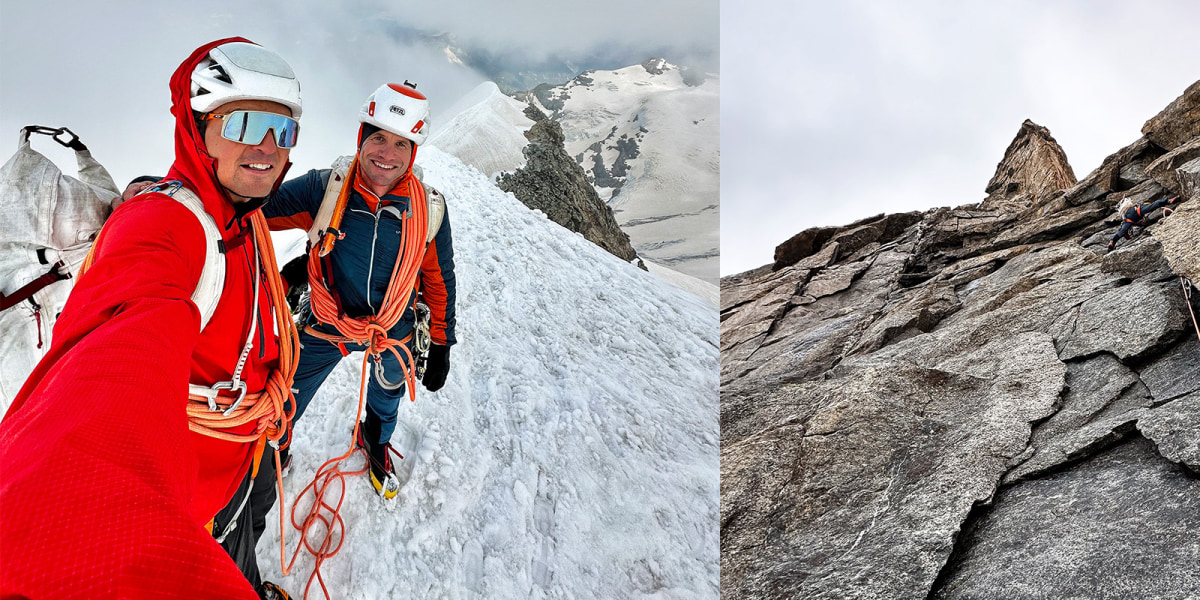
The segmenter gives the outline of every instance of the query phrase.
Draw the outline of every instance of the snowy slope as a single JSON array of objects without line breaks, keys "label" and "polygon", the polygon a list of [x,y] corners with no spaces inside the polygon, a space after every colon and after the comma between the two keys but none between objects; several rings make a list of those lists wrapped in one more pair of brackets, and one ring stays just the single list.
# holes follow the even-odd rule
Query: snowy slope
[{"label": "snowy slope", "polygon": [[713,307],[719,307],[720,293],[719,287],[707,281],[696,278],[657,264],[647,259],[643,259],[643,263],[647,268],[649,272],[664,279],[672,284],[705,300]]},{"label": "snowy slope", "polygon": [[[598,193],[612,205],[615,215],[639,254],[670,268],[715,283],[719,278],[719,77],[710,73],[702,85],[688,85],[679,67],[657,60],[613,71],[590,71],[542,95],[543,105],[563,127],[568,154],[581,158],[580,162],[594,177]],[[595,173],[598,159],[601,170]]]},{"label": "snowy slope", "polygon": [[[427,181],[447,195],[456,251],[459,337],[447,386],[435,394],[420,390],[416,402],[402,404],[395,442],[412,472],[396,501],[387,505],[375,495],[365,475],[350,479],[342,514],[347,530],[344,548],[321,569],[329,589],[337,598],[716,598],[718,594],[718,316],[713,305],[626,264],[529,209],[448,154],[427,145],[418,156]],[[357,400],[361,354],[354,354],[340,364],[317,395],[295,433],[293,470],[285,482],[288,508],[322,462],[347,450]],[[278,515],[272,512],[258,554],[267,579],[282,582],[294,596],[302,594],[314,563],[303,554],[290,576],[280,574]],[[295,530],[286,530],[289,558],[298,541]],[[283,254],[295,254],[301,244],[278,243]]]},{"label": "snowy slope", "polygon": [[523,114],[524,104],[501,93],[495,83],[489,81],[481,84],[449,108],[446,113],[454,116],[443,126],[435,127],[429,142],[492,177],[502,171],[511,171],[524,163],[522,150],[528,142],[522,134],[533,125],[533,121]]}]

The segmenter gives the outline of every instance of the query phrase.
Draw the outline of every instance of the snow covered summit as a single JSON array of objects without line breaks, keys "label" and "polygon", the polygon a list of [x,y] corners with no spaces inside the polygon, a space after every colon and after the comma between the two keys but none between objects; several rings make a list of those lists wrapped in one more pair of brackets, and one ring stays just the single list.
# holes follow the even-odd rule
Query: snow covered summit
[{"label": "snow covered summit", "polygon": [[[584,167],[601,198],[608,203],[641,257],[715,285],[718,280],[719,244],[719,77],[708,73],[703,81],[661,58],[646,63],[612,71],[589,70],[561,86],[540,86],[528,95],[535,104],[563,127],[567,151]],[[445,113],[454,116],[439,128],[431,142],[488,175],[514,170],[525,162],[521,150],[527,143],[522,134],[534,123],[522,113],[526,104],[503,95],[490,81],[481,85]]]},{"label": "snow covered summit", "polygon": [[527,143],[523,133],[535,123],[523,113],[525,104],[503,94],[494,82],[489,81],[481,84],[449,108],[445,113],[455,115],[444,125],[438,126],[428,142],[457,157],[463,162],[474,167],[493,179],[500,171],[511,171],[525,162],[521,151]]},{"label": "snow covered summit", "polygon": [[[385,505],[362,476],[348,479],[342,514],[347,530],[344,548],[321,569],[334,598],[715,598],[719,592],[719,529],[718,318],[712,304],[619,260],[497,189],[488,179],[433,145],[418,155],[427,181],[445,194],[454,235],[460,343],[453,348],[448,384],[436,394],[419,389],[415,403],[403,402],[393,443],[406,458],[397,465],[405,482],[396,501]],[[288,508],[322,462],[347,450],[356,409],[362,355],[355,354],[341,363],[314,399],[294,435],[292,472],[284,482]],[[289,576],[280,571],[278,514],[272,513],[257,553],[267,579],[283,583],[292,594],[301,594],[312,570],[313,558],[303,555]],[[299,536],[287,529],[289,559]],[[299,249],[280,240],[276,246],[286,255]]]},{"label": "snow covered summit", "polygon": [[563,126],[567,150],[588,170],[599,193],[609,204],[640,255],[688,275],[716,283],[719,277],[719,77],[708,73],[703,81],[662,59],[652,59],[644,63],[612,71],[590,70],[561,86],[535,89],[538,104]]}]

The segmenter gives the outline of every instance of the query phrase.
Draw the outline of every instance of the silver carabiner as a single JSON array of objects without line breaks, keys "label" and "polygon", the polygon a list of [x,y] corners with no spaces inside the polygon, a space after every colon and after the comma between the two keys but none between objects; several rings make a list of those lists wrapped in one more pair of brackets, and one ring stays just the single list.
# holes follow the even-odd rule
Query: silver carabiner
[{"label": "silver carabiner", "polygon": [[225,410],[221,413],[228,418],[244,399],[247,393],[247,387],[245,381],[240,381],[217,382],[210,387],[214,392],[213,396],[209,397],[210,403],[210,410],[216,411],[220,409],[215,402],[216,392],[220,390],[226,390],[238,392],[238,398]]},{"label": "silver carabiner", "polygon": [[425,354],[429,349],[432,343],[431,336],[431,312],[427,305],[419,301],[415,306],[414,343],[414,348],[417,354]]}]

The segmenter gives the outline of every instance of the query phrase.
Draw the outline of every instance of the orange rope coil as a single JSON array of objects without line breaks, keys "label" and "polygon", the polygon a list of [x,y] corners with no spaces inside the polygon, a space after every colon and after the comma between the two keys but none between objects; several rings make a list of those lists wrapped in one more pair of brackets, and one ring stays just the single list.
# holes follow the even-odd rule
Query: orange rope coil
[{"label": "orange rope coil", "polygon": [[[220,412],[211,412],[206,396],[190,395],[187,410],[190,431],[232,442],[246,443],[258,440],[265,435],[266,439],[277,443],[287,433],[295,411],[294,401],[289,411],[284,403],[293,398],[291,387],[299,356],[299,344],[297,330],[291,318],[291,311],[286,302],[286,294],[276,261],[273,246],[265,218],[259,210],[251,214],[252,228],[261,263],[266,275],[265,281],[279,336],[279,368],[271,371],[263,391],[248,394],[238,407],[227,416]],[[241,426],[250,422],[257,422],[258,426],[253,434],[239,435],[223,431]]]}]

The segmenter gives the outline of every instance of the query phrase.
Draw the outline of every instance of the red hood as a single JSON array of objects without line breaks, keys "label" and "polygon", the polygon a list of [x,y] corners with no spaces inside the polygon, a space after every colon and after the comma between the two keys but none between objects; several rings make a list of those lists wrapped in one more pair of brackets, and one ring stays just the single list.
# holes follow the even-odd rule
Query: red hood
[{"label": "red hood", "polygon": [[[175,160],[167,175],[168,180],[180,180],[200,197],[208,213],[213,215],[222,231],[222,237],[227,239],[236,233],[237,227],[231,227],[235,213],[232,203],[217,179],[215,172],[215,160],[209,156],[206,147],[194,121],[190,100],[191,75],[195,68],[209,53],[214,47],[231,42],[254,43],[242,37],[232,37],[211,42],[197,49],[180,65],[171,78],[172,113],[175,117]],[[289,160],[283,167],[275,185],[277,190],[291,164]]]}]

